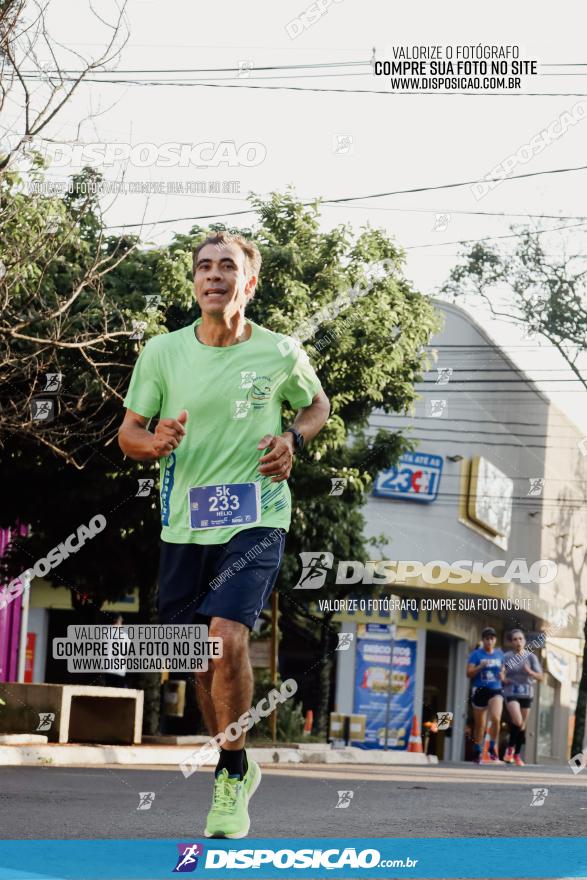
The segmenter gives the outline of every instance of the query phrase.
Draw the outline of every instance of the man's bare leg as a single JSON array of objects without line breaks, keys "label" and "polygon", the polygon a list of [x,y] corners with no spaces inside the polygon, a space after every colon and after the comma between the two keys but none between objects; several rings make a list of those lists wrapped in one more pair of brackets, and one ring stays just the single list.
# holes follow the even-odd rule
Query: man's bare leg
[{"label": "man's bare leg", "polygon": [[204,720],[207,730],[211,737],[215,736],[219,731],[217,720],[212,699],[212,687],[214,671],[214,661],[209,661],[209,669],[205,672],[199,672],[195,674],[195,683],[197,703]]},{"label": "man's bare leg", "polygon": [[[222,639],[222,657],[215,659],[211,690],[211,700],[218,725],[216,733],[223,732],[231,724],[238,721],[239,717],[251,707],[253,691],[253,675],[248,652],[249,630],[244,624],[222,618],[215,617],[211,620],[209,632],[210,636]],[[244,748],[246,735],[244,731],[234,742],[227,739],[223,746],[225,751],[236,751]]]}]

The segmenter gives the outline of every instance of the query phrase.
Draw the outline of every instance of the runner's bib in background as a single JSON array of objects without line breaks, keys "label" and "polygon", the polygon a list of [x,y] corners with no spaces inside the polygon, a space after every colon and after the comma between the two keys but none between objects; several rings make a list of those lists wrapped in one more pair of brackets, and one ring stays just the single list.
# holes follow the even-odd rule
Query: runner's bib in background
[{"label": "runner's bib in background", "polygon": [[231,527],[245,525],[252,525],[260,521],[260,482],[241,483],[213,485],[189,488],[188,494],[190,530],[204,529]]}]

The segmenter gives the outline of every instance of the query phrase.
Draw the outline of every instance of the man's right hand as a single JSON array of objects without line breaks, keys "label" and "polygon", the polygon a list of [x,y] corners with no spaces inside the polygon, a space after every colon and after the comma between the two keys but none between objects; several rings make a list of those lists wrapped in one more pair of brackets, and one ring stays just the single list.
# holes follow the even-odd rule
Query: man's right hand
[{"label": "man's right hand", "polygon": [[188,411],[182,410],[177,419],[166,418],[159,421],[154,432],[152,445],[154,458],[160,458],[169,456],[178,447],[185,435],[185,427],[188,417]]}]

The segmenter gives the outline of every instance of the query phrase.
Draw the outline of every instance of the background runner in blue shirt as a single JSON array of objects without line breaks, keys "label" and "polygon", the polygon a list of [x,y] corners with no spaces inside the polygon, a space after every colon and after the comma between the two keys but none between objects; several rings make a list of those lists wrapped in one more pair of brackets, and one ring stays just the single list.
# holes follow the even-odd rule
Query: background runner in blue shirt
[{"label": "background runner in blue shirt", "polygon": [[466,673],[473,683],[471,699],[473,708],[475,724],[474,737],[475,761],[480,764],[486,728],[489,733],[489,756],[491,761],[499,761],[497,745],[499,727],[503,706],[503,673],[504,655],[501,649],[496,648],[496,632],[491,626],[482,630],[482,647],[472,651],[469,657]]}]

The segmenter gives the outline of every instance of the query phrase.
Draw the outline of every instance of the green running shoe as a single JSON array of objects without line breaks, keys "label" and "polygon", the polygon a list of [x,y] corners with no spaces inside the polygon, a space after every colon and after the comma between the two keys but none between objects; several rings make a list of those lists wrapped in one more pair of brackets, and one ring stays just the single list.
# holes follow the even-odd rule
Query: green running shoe
[{"label": "green running shoe", "polygon": [[247,755],[247,759],[248,767],[243,780],[249,801],[259,785],[261,780],[261,771],[258,763]]},{"label": "green running shoe", "polygon": [[227,838],[235,839],[245,837],[249,831],[250,821],[248,810],[248,798],[245,780],[241,780],[236,777],[230,777],[227,768],[223,768],[215,779],[212,806],[207,817],[206,829],[204,833],[206,837]]}]

